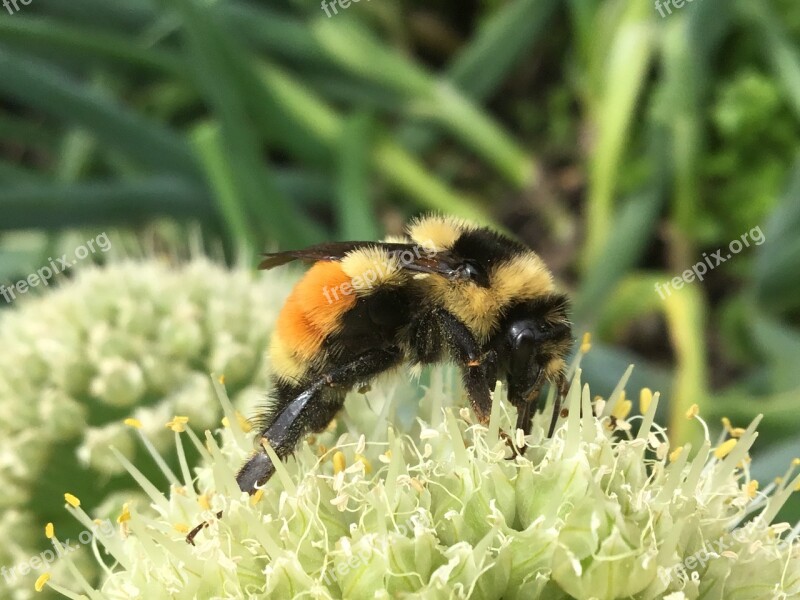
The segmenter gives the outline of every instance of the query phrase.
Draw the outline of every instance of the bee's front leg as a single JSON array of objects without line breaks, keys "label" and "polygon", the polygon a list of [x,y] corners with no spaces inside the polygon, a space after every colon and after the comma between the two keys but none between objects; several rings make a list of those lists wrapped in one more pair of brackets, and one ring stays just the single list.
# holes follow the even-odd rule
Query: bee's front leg
[{"label": "bee's front leg", "polygon": [[483,424],[488,424],[492,402],[490,392],[495,381],[489,381],[490,372],[496,372],[496,355],[494,350],[485,351],[481,348],[470,329],[452,313],[440,308],[435,308],[420,316],[412,326],[413,333],[411,342],[418,362],[427,363],[441,360],[443,347],[448,351],[450,356],[461,369],[464,386],[471,405],[479,421]]},{"label": "bee's front leg", "polygon": [[564,373],[562,373],[555,383],[556,387],[554,405],[550,426],[548,432],[548,437],[552,437],[554,433],[556,425],[560,416],[562,400],[566,397],[570,387],[570,383]]}]

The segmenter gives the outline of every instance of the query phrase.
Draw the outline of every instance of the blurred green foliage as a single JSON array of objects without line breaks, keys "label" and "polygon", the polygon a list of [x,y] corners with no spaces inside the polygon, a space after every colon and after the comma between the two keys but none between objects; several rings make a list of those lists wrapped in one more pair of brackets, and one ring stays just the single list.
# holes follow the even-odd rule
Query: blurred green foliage
[{"label": "blurred green foliage", "polygon": [[[577,331],[594,331],[595,345],[584,366],[593,388],[606,394],[629,363],[636,363],[630,394],[646,385],[663,390],[674,437],[689,439],[682,413],[695,402],[716,428],[724,414],[743,427],[757,412],[766,412],[759,448],[772,447],[755,468],[764,478],[782,473],[787,457],[800,454],[798,396],[800,383],[800,9],[794,0],[700,0],[661,18],[651,3],[625,0],[392,1],[356,2],[329,19],[317,2],[274,0],[267,2],[176,0],[37,0],[14,14],[0,13],[0,276],[14,282],[45,261],[66,229],[112,227],[159,237],[165,222],[200,225],[209,248],[221,243],[229,257],[328,239],[373,238],[420,211],[442,211],[506,228],[542,254],[574,296]],[[663,300],[654,289],[757,226],[767,239]]]}]

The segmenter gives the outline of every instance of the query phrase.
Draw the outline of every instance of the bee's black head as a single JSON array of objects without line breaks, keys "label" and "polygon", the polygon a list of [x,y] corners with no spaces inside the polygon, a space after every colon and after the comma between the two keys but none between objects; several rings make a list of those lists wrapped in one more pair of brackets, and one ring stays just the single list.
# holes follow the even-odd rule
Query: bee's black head
[{"label": "bee's black head", "polygon": [[536,395],[545,381],[558,382],[563,376],[567,358],[573,343],[571,328],[567,313],[569,304],[566,296],[559,294],[546,294],[541,297],[518,304],[507,312],[494,339],[494,347],[497,352],[500,375],[505,374],[508,384],[509,400],[516,406],[535,400]]}]

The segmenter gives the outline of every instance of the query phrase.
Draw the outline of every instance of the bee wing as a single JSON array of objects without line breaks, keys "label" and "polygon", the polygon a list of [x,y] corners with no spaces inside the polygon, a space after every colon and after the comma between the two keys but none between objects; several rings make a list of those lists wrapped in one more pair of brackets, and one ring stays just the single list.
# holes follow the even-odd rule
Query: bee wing
[{"label": "bee wing", "polygon": [[336,242],[319,244],[300,250],[263,254],[263,260],[259,265],[259,269],[268,270],[296,260],[301,260],[305,262],[332,261],[340,261],[347,253],[358,249],[382,244],[374,242],[357,242]]},{"label": "bee wing", "polygon": [[464,261],[447,251],[435,252],[412,243],[395,243],[368,241],[350,241],[325,243],[298,250],[264,254],[258,269],[268,270],[296,260],[307,262],[330,261],[340,261],[350,252],[360,249],[372,247],[382,248],[400,259],[400,266],[407,270],[419,273],[438,274],[451,278],[459,276]]}]

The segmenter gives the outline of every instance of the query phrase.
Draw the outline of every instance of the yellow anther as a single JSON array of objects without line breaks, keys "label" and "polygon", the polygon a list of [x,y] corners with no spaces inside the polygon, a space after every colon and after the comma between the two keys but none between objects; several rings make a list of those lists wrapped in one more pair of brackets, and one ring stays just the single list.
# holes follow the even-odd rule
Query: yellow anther
[{"label": "yellow anther", "polygon": [[48,522],[45,527],[45,534],[48,539],[52,539],[54,536],[54,526],[52,522]]},{"label": "yellow anther", "polygon": [[698,416],[700,411],[699,410],[699,405],[695,403],[686,411],[685,415],[687,419],[692,419]]},{"label": "yellow anther", "polygon": [[582,341],[580,348],[580,352],[584,354],[588,353],[591,348],[591,333],[587,332],[583,334]]},{"label": "yellow anther", "polygon": [[647,413],[651,405],[653,398],[653,393],[651,389],[647,388],[642,388],[640,392],[640,397],[639,401],[640,409],[640,413],[643,415]]},{"label": "yellow anther", "polygon": [[182,534],[187,534],[190,530],[189,526],[183,523],[178,523],[173,525],[173,528],[177,531]]},{"label": "yellow anther", "polygon": [[128,503],[124,503],[123,505],[121,514],[117,518],[117,523],[121,524],[126,522],[131,519],[131,515]]},{"label": "yellow anther", "polygon": [[258,489],[255,494],[251,495],[250,501],[251,505],[255,505],[260,501],[264,494],[264,490],[262,489]]},{"label": "yellow anther", "polygon": [[45,572],[36,579],[34,586],[35,592],[41,592],[46,584],[49,580],[51,578],[51,574],[49,572]]},{"label": "yellow anther", "polygon": [[750,499],[755,498],[757,494],[759,487],[759,482],[754,479],[749,482],[746,487],[747,494]]},{"label": "yellow anther", "polygon": [[715,449],[714,452],[715,457],[720,460],[726,457],[733,449],[737,443],[737,439],[728,439]]},{"label": "yellow anther", "polygon": [[69,493],[65,493],[64,496],[66,502],[71,506],[76,508],[80,506],[80,500],[75,496]]},{"label": "yellow anther", "polygon": [[372,471],[372,466],[369,460],[363,455],[358,454],[354,457],[357,462],[360,462],[364,465],[365,473],[369,475]]},{"label": "yellow anther", "polygon": [[624,420],[630,413],[632,409],[632,401],[624,399],[624,392],[623,395],[619,402],[615,406],[611,414],[619,420]]},{"label": "yellow anther", "polygon": [[[252,430],[252,426],[249,420],[244,417],[239,411],[236,411],[235,414],[238,424],[240,428],[244,433],[248,433]],[[230,427],[230,422],[227,416],[222,418],[221,422],[223,426],[227,428]]]},{"label": "yellow anther", "polygon": [[740,438],[745,434],[746,430],[746,429],[738,427],[736,428],[732,428],[730,431],[730,435],[735,438]]},{"label": "yellow anther", "polygon": [[225,385],[226,379],[224,374],[223,374],[218,377],[218,381],[221,385]]},{"label": "yellow anther", "polygon": [[135,418],[126,418],[123,422],[125,425],[134,428],[140,429],[142,426],[142,424],[140,420]]},{"label": "yellow anther", "polygon": [[683,446],[678,446],[674,451],[669,454],[669,458],[670,462],[675,462],[680,456],[683,451]]},{"label": "yellow anther", "polygon": [[333,458],[334,474],[338,474],[346,469],[346,459],[344,453],[340,451],[338,451],[334,454]]},{"label": "yellow anther", "polygon": [[209,499],[207,494],[201,494],[198,498],[198,503],[203,510],[210,510],[211,506],[210,505]]},{"label": "yellow anther", "polygon": [[185,431],[185,426],[188,422],[189,418],[185,416],[174,416],[172,420],[168,422],[165,426],[171,429],[175,432],[179,433]]}]

